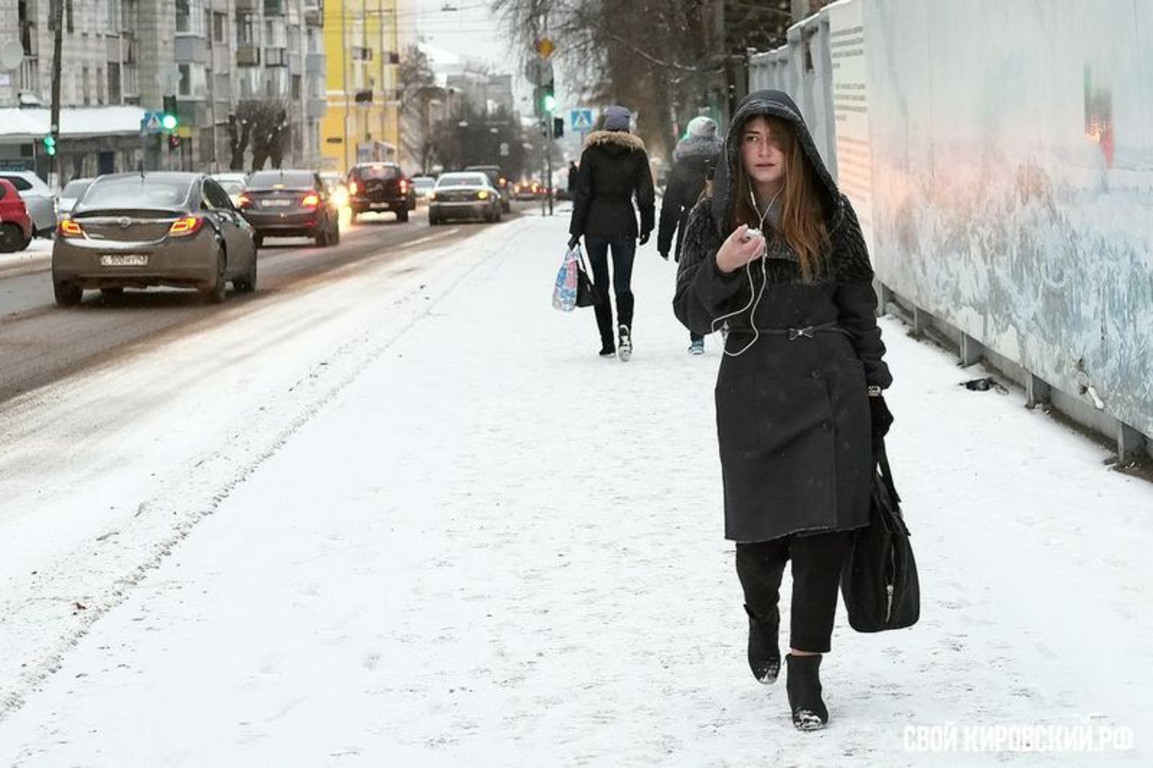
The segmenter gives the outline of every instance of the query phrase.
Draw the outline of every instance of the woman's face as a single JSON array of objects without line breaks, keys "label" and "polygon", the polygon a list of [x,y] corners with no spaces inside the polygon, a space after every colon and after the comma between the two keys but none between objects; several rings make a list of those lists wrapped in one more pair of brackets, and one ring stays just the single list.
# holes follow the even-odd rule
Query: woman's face
[{"label": "woman's face", "polygon": [[769,120],[762,116],[756,116],[746,121],[741,134],[741,157],[744,169],[758,187],[777,190],[784,181],[786,171],[784,147],[788,137],[780,135],[784,129],[778,127],[775,131]]}]

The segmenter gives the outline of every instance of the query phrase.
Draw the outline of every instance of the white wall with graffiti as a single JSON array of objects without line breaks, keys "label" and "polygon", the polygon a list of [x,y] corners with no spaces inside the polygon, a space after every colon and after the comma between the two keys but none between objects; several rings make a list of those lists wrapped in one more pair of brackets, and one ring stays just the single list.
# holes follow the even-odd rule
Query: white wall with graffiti
[{"label": "white wall with graffiti", "polygon": [[[1153,0],[964,0],[840,0],[793,30],[786,56],[780,51],[752,58],[750,87],[823,88],[831,97],[833,120],[817,115],[835,151],[839,182],[870,226],[870,243],[878,278],[902,300],[951,327],[1104,418],[1153,436]],[[818,82],[815,62],[825,56],[828,66]]]}]

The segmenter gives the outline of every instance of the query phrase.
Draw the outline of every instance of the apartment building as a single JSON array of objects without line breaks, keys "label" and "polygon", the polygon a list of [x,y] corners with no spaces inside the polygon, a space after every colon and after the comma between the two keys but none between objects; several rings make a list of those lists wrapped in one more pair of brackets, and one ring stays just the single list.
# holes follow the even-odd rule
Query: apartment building
[{"label": "apartment building", "polygon": [[[58,147],[62,182],[72,177],[144,167],[213,171],[228,169],[233,155],[228,125],[252,105],[267,104],[284,113],[285,165],[320,166],[320,122],[325,110],[325,69],[323,0],[58,0],[62,5],[61,125]],[[0,70],[0,165],[33,169],[47,177],[48,165],[40,141],[48,131],[52,68],[54,0],[0,0],[0,17],[18,21],[10,32],[0,31],[0,49],[15,40],[24,55],[16,70]],[[175,139],[139,130],[146,112],[162,110],[166,96],[175,96],[180,123]],[[251,148],[244,156],[245,171],[251,162]]]},{"label": "apartment building", "polygon": [[398,75],[403,39],[400,30],[404,19],[410,27],[414,4],[403,0],[327,0],[324,10],[324,39],[327,56],[327,112],[322,124],[324,169],[344,172],[357,162],[400,159],[400,108]]},{"label": "apartment building", "polygon": [[[140,155],[140,51],[136,31],[139,0],[62,0],[61,24],[63,40],[59,166],[63,179],[133,168]],[[0,166],[32,170],[47,178],[51,166],[43,150],[42,138],[50,132],[52,56],[55,31],[51,0],[0,0],[0,17],[15,22],[0,29],[0,51],[18,46],[21,56],[16,68],[0,68]]]}]

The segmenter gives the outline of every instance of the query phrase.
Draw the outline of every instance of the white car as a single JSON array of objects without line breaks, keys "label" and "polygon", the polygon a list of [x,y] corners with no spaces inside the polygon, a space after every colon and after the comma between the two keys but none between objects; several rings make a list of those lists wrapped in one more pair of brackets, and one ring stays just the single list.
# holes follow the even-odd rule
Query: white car
[{"label": "white car", "polygon": [[416,176],[411,178],[411,182],[415,190],[416,198],[418,203],[427,203],[429,194],[436,185],[436,179],[430,176]]},{"label": "white car", "polygon": [[32,171],[16,171],[6,170],[0,172],[0,177],[12,183],[23,200],[33,223],[36,234],[51,234],[57,226],[57,206],[56,197],[46,183]]},{"label": "white car", "polygon": [[240,172],[227,172],[223,173],[212,174],[210,178],[216,181],[225,191],[229,196],[234,206],[240,207],[240,197],[247,187],[247,183],[248,175]]},{"label": "white car", "polygon": [[94,179],[92,178],[81,178],[69,181],[65,186],[61,192],[58,205],[58,214],[65,215],[69,214],[77,201]]}]

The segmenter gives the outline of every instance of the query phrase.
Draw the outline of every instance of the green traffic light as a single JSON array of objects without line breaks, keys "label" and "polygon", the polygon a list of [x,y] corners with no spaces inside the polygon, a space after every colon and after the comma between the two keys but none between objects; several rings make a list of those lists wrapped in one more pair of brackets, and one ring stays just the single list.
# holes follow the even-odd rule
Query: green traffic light
[{"label": "green traffic light", "polygon": [[547,94],[544,98],[543,105],[545,111],[550,113],[555,111],[556,105],[556,100],[555,96],[551,94]]},{"label": "green traffic light", "polygon": [[56,153],[56,141],[55,137],[48,135],[42,139],[45,151],[48,156],[54,156]]},{"label": "green traffic light", "polygon": [[169,131],[175,130],[179,122],[176,116],[171,114],[164,114],[161,119],[161,124],[164,130]]}]

